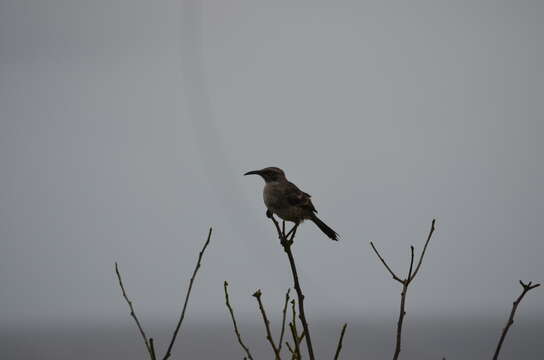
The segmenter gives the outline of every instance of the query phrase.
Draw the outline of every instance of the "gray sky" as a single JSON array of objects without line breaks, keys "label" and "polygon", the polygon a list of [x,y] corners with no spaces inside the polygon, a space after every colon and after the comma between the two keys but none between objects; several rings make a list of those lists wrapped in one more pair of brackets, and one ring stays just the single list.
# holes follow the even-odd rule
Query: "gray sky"
[{"label": "gray sky", "polygon": [[[322,218],[343,236],[339,243],[330,242],[310,222],[301,228],[294,248],[307,298],[308,316],[339,319],[396,316],[400,290],[369,249],[372,239],[396,271],[407,270],[410,244],[421,250],[432,218],[437,217],[437,232],[407,304],[411,319],[426,315],[483,314],[503,319],[519,289],[517,279],[544,281],[542,223],[544,218],[543,109],[544,78],[543,3],[539,1],[363,1],[273,1],[119,1],[29,0],[0,2],[0,235],[0,325],[126,321],[127,310],[115,281],[112,262],[119,261],[129,293],[144,319],[168,319],[177,313],[195,258],[210,225],[215,232],[188,309],[190,321],[228,321],[223,303],[222,282],[229,279],[232,300],[241,317],[254,317],[257,310],[250,294],[261,287],[266,303],[279,309],[285,289],[291,284],[287,261],[264,214],[261,179],[242,177],[243,172],[267,166],[282,166],[289,179],[311,194]],[[535,290],[521,306],[519,317],[543,316],[542,291]]]}]

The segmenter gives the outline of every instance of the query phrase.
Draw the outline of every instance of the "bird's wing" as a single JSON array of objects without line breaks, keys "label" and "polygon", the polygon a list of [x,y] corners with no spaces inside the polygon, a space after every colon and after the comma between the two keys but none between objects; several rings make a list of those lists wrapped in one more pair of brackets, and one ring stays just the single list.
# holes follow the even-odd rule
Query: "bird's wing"
[{"label": "bird's wing", "polygon": [[288,186],[286,187],[286,191],[285,196],[290,205],[305,208],[317,213],[317,211],[311,201],[311,196],[307,193],[300,190],[297,186],[290,182],[288,182]]}]

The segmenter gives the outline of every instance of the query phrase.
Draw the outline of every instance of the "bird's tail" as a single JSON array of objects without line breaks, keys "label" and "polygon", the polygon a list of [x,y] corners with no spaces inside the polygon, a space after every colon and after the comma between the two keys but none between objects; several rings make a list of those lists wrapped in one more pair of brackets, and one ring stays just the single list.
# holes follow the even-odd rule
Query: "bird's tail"
[{"label": "bird's tail", "polygon": [[319,229],[331,239],[335,241],[338,241],[339,235],[331,228],[322,221],[321,221],[314,213],[310,219],[312,221],[317,225]]}]

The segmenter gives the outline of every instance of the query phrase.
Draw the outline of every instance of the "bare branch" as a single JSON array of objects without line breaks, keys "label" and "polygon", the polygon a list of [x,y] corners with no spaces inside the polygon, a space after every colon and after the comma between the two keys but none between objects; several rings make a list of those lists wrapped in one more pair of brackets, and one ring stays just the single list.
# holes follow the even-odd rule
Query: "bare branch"
[{"label": "bare branch", "polygon": [[302,359],[301,358],[301,354],[299,345],[300,345],[301,338],[298,334],[296,323],[297,319],[295,306],[296,304],[295,300],[291,300],[292,314],[292,320],[289,324],[289,326],[293,340],[294,346],[295,348],[293,352],[292,350],[292,360]]},{"label": "bare branch", "polygon": [[288,289],[286,293],[284,307],[283,306],[282,316],[282,320],[281,331],[278,346],[278,352],[282,353],[281,352],[283,340],[285,329],[287,308],[290,297],[290,289]]},{"label": "bare branch", "polygon": [[385,261],[372,242],[370,242],[372,248],[382,263],[395,280],[402,284],[401,298],[398,321],[397,323],[396,342],[393,360],[397,360],[399,356],[401,349],[402,331],[404,319],[406,313],[405,308],[407,291],[410,284],[417,274],[421,266],[423,258],[435,228],[435,219],[433,219],[429,233],[422,252],[419,258],[418,263],[415,269],[413,268],[414,262],[414,247],[410,246],[410,264],[408,273],[406,278],[402,279],[396,275]]},{"label": "bare branch", "polygon": [[[296,313],[296,306],[295,308],[296,303],[294,299],[289,303],[291,303],[292,313],[292,322],[295,329],[296,331],[296,318],[297,320]],[[297,335],[298,337],[298,334]]]},{"label": "bare branch", "polygon": [[395,280],[402,283],[403,282],[391,269],[380,254],[374,245],[373,242],[370,242],[370,244],[372,248],[385,267],[392,276],[394,280]]},{"label": "bare branch", "polygon": [[134,310],[132,302],[128,297],[125,290],[122,280],[122,278],[119,271],[117,262],[115,262],[115,272],[117,276],[120,287],[122,291],[122,294],[128,305],[130,309],[130,315],[134,320],[144,341],[147,350],[152,360],[155,360],[154,356],[154,352],[152,348],[145,332]]},{"label": "bare branch", "polygon": [[537,283],[533,285],[532,282],[526,284],[519,280],[519,282],[523,289],[522,292],[513,303],[512,309],[508,320],[503,330],[495,351],[493,358],[493,360],[497,360],[500,351],[504,340],[509,329],[514,322],[514,316],[517,309],[521,301],[524,297],[527,292],[541,285]]},{"label": "bare branch", "polygon": [[302,353],[300,348],[300,344],[304,338],[305,337],[305,333],[303,331],[300,337],[297,333],[296,324],[295,326],[292,322],[288,324],[291,332],[294,344],[294,350],[286,340],[286,344],[288,348],[291,353],[291,360],[301,360],[302,358]]},{"label": "bare branch", "polygon": [[308,353],[310,360],[315,360],[314,352],[310,334],[309,327],[304,308],[304,297],[298,276],[295,260],[291,249],[298,226],[296,223],[291,230],[286,234],[282,232],[278,223],[272,214],[270,218],[273,222],[276,228],[282,246],[288,257],[292,274],[293,275],[294,287],[297,293],[299,312],[299,317],[303,326]]},{"label": "bare branch", "polygon": [[287,340],[285,343],[288,349],[292,356],[292,359],[296,358],[295,352]]},{"label": "bare branch", "polygon": [[156,353],[154,345],[154,340],[155,339],[151,338],[149,340],[151,356],[152,356],[152,360],[156,360]]},{"label": "bare branch", "polygon": [[298,343],[300,346],[300,344],[305,337],[305,332],[303,331],[299,337],[298,339]]},{"label": "bare branch", "polygon": [[210,228],[207,238],[202,249],[199,254],[196,266],[190,279],[189,285],[187,290],[185,299],[181,314],[179,320],[175,329],[173,333],[172,338],[169,345],[166,353],[162,360],[168,359],[171,355],[171,351],[175,342],[178,333],[182,324],[185,314],[189,298],[191,293],[194,280],[199,269],[201,265],[201,261],[204,253],[210,241],[211,236],[212,232],[212,228]]},{"label": "bare branch", "polygon": [[411,277],[408,278],[409,282],[413,280],[417,274],[421,266],[427,247],[433,234],[435,230],[435,225],[436,219],[433,219],[432,221],[430,230],[428,236],[421,254],[418,263],[414,272]]},{"label": "bare branch", "polygon": [[342,347],[342,343],[347,326],[347,323],[345,323],[342,328],[341,333],[337,347],[334,357],[334,360],[338,360]]},{"label": "bare branch", "polygon": [[250,352],[248,347],[243,342],[240,334],[238,328],[234,313],[229,301],[228,288],[228,284],[226,280],[224,283],[224,289],[225,295],[226,305],[230,313],[232,321],[234,326],[234,330],[240,345],[243,349],[247,355],[247,359],[253,360],[253,358]]},{"label": "bare branch", "polygon": [[401,300],[399,314],[397,325],[396,341],[395,350],[393,358],[394,360],[398,359],[401,349],[402,331],[404,318],[406,314],[405,307],[406,296],[409,283],[407,279],[403,282],[403,286],[401,294]]},{"label": "bare branch", "polygon": [[414,247],[412,244],[410,247],[411,254],[410,263],[410,265],[407,279],[411,279],[412,277],[413,266],[414,258]]},{"label": "bare branch", "polygon": [[294,350],[293,354],[292,359],[296,360],[300,360],[301,358],[300,343],[300,338],[297,333],[296,326],[292,321],[289,325],[293,339],[295,349]]},{"label": "bare branch", "polygon": [[270,344],[274,352],[276,360],[280,360],[280,355],[279,351],[274,342],[270,328],[270,322],[267,317],[264,307],[261,300],[262,293],[260,289],[258,289],[253,295],[257,300],[265,326],[267,337],[266,337]]}]

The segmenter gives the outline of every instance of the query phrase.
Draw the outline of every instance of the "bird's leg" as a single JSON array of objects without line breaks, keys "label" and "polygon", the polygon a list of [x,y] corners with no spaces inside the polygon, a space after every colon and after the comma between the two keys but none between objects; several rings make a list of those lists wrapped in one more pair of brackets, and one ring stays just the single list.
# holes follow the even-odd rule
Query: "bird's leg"
[{"label": "bird's leg", "polygon": [[[294,237],[296,233],[297,229],[299,225],[299,223],[295,223],[295,224],[289,232],[285,236],[285,240],[292,244],[293,242]],[[291,236],[290,238],[288,237]]]},{"label": "bird's leg", "polygon": [[295,231],[296,231],[297,226],[298,228],[298,223],[295,223],[294,225],[289,232],[285,235],[286,239]]},{"label": "bird's leg", "polygon": [[295,229],[295,228],[297,225],[295,224],[291,229],[286,235],[285,234],[286,241],[288,237],[292,234]]},{"label": "bird's leg", "polygon": [[282,224],[282,234],[285,238],[286,237],[285,234],[285,222],[283,219]]},{"label": "bird's leg", "polygon": [[272,212],[269,210],[267,210],[266,215],[267,217],[271,219],[275,226],[278,233],[278,236],[282,245],[284,245],[285,242],[286,244],[286,239],[284,235],[285,234],[285,230],[282,231],[279,224],[274,217]]},{"label": "bird's leg", "polygon": [[294,227],[293,232],[291,236],[291,237],[290,241],[293,242],[299,225],[299,223],[297,223]]}]

